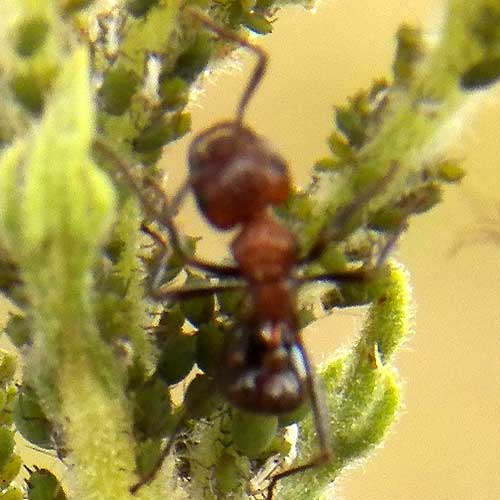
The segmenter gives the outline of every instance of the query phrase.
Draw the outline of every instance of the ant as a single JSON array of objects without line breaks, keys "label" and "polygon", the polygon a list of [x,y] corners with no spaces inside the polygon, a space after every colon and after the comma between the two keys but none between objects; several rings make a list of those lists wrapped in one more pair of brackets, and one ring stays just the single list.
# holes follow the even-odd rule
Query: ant
[{"label": "ant", "polygon": [[[337,282],[365,282],[383,260],[394,240],[385,245],[377,263],[371,271],[363,267],[342,272],[300,277],[294,271],[318,258],[359,209],[381,192],[392,176],[395,167],[379,182],[359,194],[351,204],[340,210],[328,231],[323,231],[307,253],[300,258],[298,242],[293,232],[274,217],[272,207],[286,201],[291,193],[291,182],[287,163],[269,145],[264,139],[243,123],[245,111],[266,71],[268,56],[263,49],[213,23],[209,18],[195,10],[189,9],[189,14],[218,36],[248,49],[257,56],[257,63],[240,99],[235,119],[217,123],[196,136],[190,145],[188,159],[190,172],[189,178],[169,204],[162,187],[152,179],[145,179],[157,199],[153,200],[134,176],[130,166],[101,143],[96,144],[118,167],[140,202],[145,215],[164,228],[169,236],[168,242],[161,232],[143,224],[143,229],[164,248],[172,247],[188,266],[222,279],[232,278],[240,281],[197,288],[170,289],[162,287],[149,291],[154,300],[181,300],[233,290],[246,290],[249,308],[226,342],[215,380],[217,387],[232,406],[257,414],[278,415],[290,413],[309,401],[319,444],[319,455],[310,462],[281,471],[270,478],[267,499],[271,500],[276,483],[283,478],[308,470],[328,461],[332,455],[328,438],[326,411],[318,394],[311,365],[300,335],[296,295],[301,284],[318,281]],[[220,265],[193,257],[183,250],[180,236],[173,219],[182,200],[191,190],[200,211],[210,224],[220,230],[238,228],[239,232],[231,243],[231,252],[236,265]],[[173,433],[155,466],[130,489],[133,494],[154,478],[172,447],[179,428]]]}]

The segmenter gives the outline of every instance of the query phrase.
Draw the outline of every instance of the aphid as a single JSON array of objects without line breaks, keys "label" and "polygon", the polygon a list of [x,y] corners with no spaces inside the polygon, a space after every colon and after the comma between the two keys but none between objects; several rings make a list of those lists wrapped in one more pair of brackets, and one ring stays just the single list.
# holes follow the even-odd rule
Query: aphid
[{"label": "aphid", "polygon": [[[134,190],[147,216],[167,230],[170,244],[184,259],[187,266],[204,271],[217,278],[233,278],[233,284],[221,284],[195,289],[159,289],[150,291],[155,300],[179,300],[231,290],[246,290],[249,306],[224,347],[215,383],[228,402],[238,408],[258,414],[279,415],[290,413],[309,401],[313,415],[319,446],[319,455],[309,462],[278,473],[271,477],[266,498],[271,499],[274,487],[280,479],[314,467],[328,460],[331,455],[326,426],[325,412],[314,384],[312,369],[300,335],[296,297],[298,289],[303,283],[318,280],[337,282],[359,282],[367,279],[367,269],[357,269],[311,277],[299,277],[294,270],[318,258],[331,240],[331,232],[325,231],[306,255],[300,258],[296,236],[273,216],[272,207],[285,201],[290,194],[291,186],[287,163],[272,149],[264,139],[243,123],[244,112],[265,72],[268,56],[262,49],[214,24],[211,20],[195,11],[190,11],[194,17],[217,35],[247,48],[257,56],[257,64],[240,100],[235,119],[215,124],[195,137],[189,149],[189,178],[172,204],[168,204],[161,187],[153,181],[149,184],[157,196],[155,202],[135,179],[129,167],[117,158],[113,158]],[[235,266],[220,265],[200,260],[185,253],[173,218],[182,199],[189,191],[193,193],[200,211],[210,224],[219,229],[239,228],[231,245]],[[339,228],[362,206],[383,188],[391,176],[391,171],[384,179],[358,196],[356,200],[337,215],[334,226]],[[134,492],[154,478],[173,445],[172,437],[160,459],[150,472],[130,489]],[[148,227],[149,234],[163,246],[169,246],[164,236]],[[388,245],[381,254],[387,254]]]}]

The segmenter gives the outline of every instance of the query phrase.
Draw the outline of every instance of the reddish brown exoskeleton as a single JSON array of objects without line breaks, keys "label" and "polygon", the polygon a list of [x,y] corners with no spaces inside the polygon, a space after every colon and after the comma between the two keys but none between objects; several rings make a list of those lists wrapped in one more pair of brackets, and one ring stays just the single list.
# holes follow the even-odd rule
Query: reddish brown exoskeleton
[{"label": "reddish brown exoskeleton", "polygon": [[[149,227],[149,234],[163,246],[171,246],[183,258],[186,265],[222,279],[230,278],[239,280],[240,284],[222,284],[196,289],[157,289],[150,293],[155,300],[179,300],[231,290],[246,290],[249,306],[224,348],[215,382],[227,401],[236,407],[259,414],[276,415],[291,413],[309,400],[314,419],[320,451],[317,457],[309,462],[277,473],[270,479],[267,498],[271,499],[277,480],[314,467],[328,460],[331,455],[324,411],[314,383],[312,369],[300,335],[296,299],[298,289],[303,283],[318,280],[337,282],[354,282],[366,280],[367,272],[363,268],[311,277],[299,277],[295,270],[319,256],[331,240],[330,231],[323,232],[307,254],[300,258],[296,236],[273,215],[273,207],[286,201],[292,188],[287,162],[264,139],[242,122],[249,101],[265,72],[268,56],[262,49],[214,24],[210,19],[195,11],[189,11],[193,17],[219,36],[249,49],[257,56],[258,62],[240,100],[235,119],[215,124],[196,136],[189,149],[189,177],[172,204],[168,203],[162,188],[154,182],[149,183],[157,198],[152,202],[151,197],[135,179],[129,166],[117,158],[113,158],[137,196],[146,215],[168,231],[169,241]],[[237,233],[230,245],[235,266],[220,265],[198,259],[185,253],[173,217],[181,200],[190,190],[193,194],[200,211],[210,224],[220,230],[237,228]],[[335,221],[338,226],[383,188],[391,174],[359,196],[354,202],[339,213]],[[154,468],[130,489],[134,492],[154,478],[175,441],[173,435]]]}]

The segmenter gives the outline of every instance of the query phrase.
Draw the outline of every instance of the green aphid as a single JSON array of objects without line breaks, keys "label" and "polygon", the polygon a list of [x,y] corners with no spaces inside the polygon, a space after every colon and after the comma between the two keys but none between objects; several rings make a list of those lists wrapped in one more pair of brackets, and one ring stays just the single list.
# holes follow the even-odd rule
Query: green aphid
[{"label": "green aphid", "polygon": [[159,0],[128,0],[127,5],[127,9],[131,15],[137,18],[143,16],[155,5],[159,3]]},{"label": "green aphid", "polygon": [[357,148],[361,146],[366,141],[366,125],[364,117],[355,110],[344,107],[337,107],[335,117],[336,124],[340,131],[345,135],[348,140],[350,145]]},{"label": "green aphid", "polygon": [[110,69],[104,78],[99,94],[103,110],[110,114],[118,116],[124,113],[129,107],[133,96],[138,88],[139,78],[132,72],[121,66],[117,66]]},{"label": "green aphid", "polygon": [[492,56],[484,59],[473,65],[463,73],[460,80],[460,84],[463,90],[471,91],[482,90],[491,86],[498,82],[500,79],[500,56]]},{"label": "green aphid", "polygon": [[368,223],[369,227],[377,231],[393,231],[398,230],[405,221],[407,217],[406,213],[402,208],[390,205],[382,207],[370,216]]},{"label": "green aphid", "polygon": [[29,73],[20,73],[14,76],[10,83],[11,89],[19,103],[30,112],[34,114],[40,114],[43,108],[44,100],[44,94],[42,86],[38,78],[28,72]]},{"label": "green aphid", "polygon": [[142,437],[157,438],[165,436],[171,429],[173,425],[172,407],[168,385],[162,380],[158,378],[153,378],[134,390],[134,421],[136,432],[139,432]]},{"label": "green aphid", "polygon": [[457,161],[443,161],[437,165],[437,169],[436,169],[438,177],[443,181],[449,183],[455,183],[460,181],[466,174],[465,170],[459,165]]},{"label": "green aphid", "polygon": [[320,172],[330,171],[335,170],[337,169],[339,165],[338,161],[332,158],[331,158],[326,157],[316,161],[314,166],[314,170]]},{"label": "green aphid", "polygon": [[182,107],[187,104],[189,97],[189,86],[185,80],[178,76],[162,78],[160,75],[159,94],[161,101],[161,105],[163,109],[171,111]]},{"label": "green aphid", "polygon": [[237,409],[233,409],[232,416],[232,433],[234,445],[238,451],[250,458],[255,458],[262,454],[270,445],[273,441],[278,429],[278,417],[245,412]]},{"label": "green aphid", "polygon": [[12,429],[6,427],[0,426],[0,469],[3,469],[8,463],[11,459],[14,450],[15,442],[14,437],[14,433]]},{"label": "green aphid", "polygon": [[187,334],[180,331],[166,336],[163,340],[160,346],[161,352],[157,366],[157,372],[159,376],[163,380],[170,385],[178,383],[186,377],[194,366],[196,359],[196,336],[191,334]]},{"label": "green aphid", "polygon": [[67,497],[59,481],[52,472],[46,469],[35,468],[34,470],[30,471],[30,475],[27,481],[27,496],[28,500],[66,500]]},{"label": "green aphid", "polygon": [[8,462],[0,470],[0,489],[6,488],[16,477],[18,475],[22,465],[22,460],[19,455],[14,453],[10,455]]},{"label": "green aphid", "polygon": [[0,386],[4,386],[12,382],[17,368],[17,358],[14,354],[10,353],[6,350],[0,349]]},{"label": "green aphid", "polygon": [[206,68],[212,51],[212,44],[211,37],[205,33],[200,33],[195,36],[194,40],[183,53],[180,54],[176,62],[174,73],[183,79],[188,82],[194,81],[201,72]]},{"label": "green aphid", "polygon": [[41,448],[48,449],[52,449],[54,445],[52,424],[42,409],[39,399],[34,389],[26,385],[22,385],[19,389],[14,408],[14,417],[17,430],[21,433],[23,437],[33,444]]},{"label": "green aphid", "polygon": [[16,26],[16,40],[15,49],[18,54],[23,57],[31,57],[42,47],[47,37],[50,26],[47,19],[43,17],[32,17],[30,18],[24,19]]},{"label": "green aphid", "polygon": [[271,33],[273,29],[272,23],[263,16],[254,12],[247,12],[243,14],[241,19],[241,23],[247,28],[255,33],[263,35]]},{"label": "green aphid", "polygon": [[205,375],[198,374],[189,384],[185,394],[184,403],[191,418],[196,418],[207,417],[214,412],[217,407],[221,405],[222,401],[220,393],[215,389],[214,380]]},{"label": "green aphid", "polygon": [[352,159],[353,155],[353,151],[351,147],[345,137],[337,132],[333,132],[328,139],[328,145],[333,155],[339,159],[344,160],[348,160]]},{"label": "green aphid", "polygon": [[191,121],[189,113],[178,113],[173,115],[163,116],[155,121],[147,127],[134,139],[133,144],[134,150],[139,153],[157,152],[166,144],[186,134],[190,129],[191,125]]}]

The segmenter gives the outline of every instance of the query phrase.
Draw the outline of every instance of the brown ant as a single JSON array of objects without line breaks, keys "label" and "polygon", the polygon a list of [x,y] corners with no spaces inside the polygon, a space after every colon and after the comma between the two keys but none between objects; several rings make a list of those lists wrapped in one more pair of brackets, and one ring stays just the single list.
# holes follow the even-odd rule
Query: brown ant
[{"label": "brown ant", "polygon": [[[319,446],[319,455],[309,462],[275,474],[270,480],[267,497],[271,500],[275,485],[281,479],[317,466],[329,460],[331,456],[325,411],[314,384],[313,371],[300,335],[296,298],[298,289],[303,283],[320,280],[335,282],[362,282],[370,275],[364,268],[313,276],[297,276],[292,270],[316,259],[359,208],[380,192],[392,176],[394,168],[380,181],[360,194],[353,203],[340,210],[328,231],[324,231],[306,255],[299,259],[297,239],[293,233],[273,216],[272,207],[284,202],[290,194],[291,184],[287,163],[269,145],[264,139],[242,122],[247,106],[266,70],[268,56],[263,50],[237,35],[218,26],[202,14],[190,9],[191,15],[220,37],[244,46],[257,56],[257,64],[239,102],[235,119],[215,124],[195,137],[191,144],[188,157],[190,173],[188,180],[175,197],[172,204],[168,203],[162,187],[151,179],[146,181],[158,199],[153,201],[133,175],[130,166],[102,144],[96,144],[118,167],[138,198],[147,216],[167,230],[170,244],[188,266],[204,271],[215,277],[239,279],[242,283],[220,284],[202,288],[158,289],[150,291],[155,300],[175,299],[180,300],[232,290],[246,290],[248,297],[249,307],[240,324],[236,326],[223,352],[215,382],[229,403],[238,408],[259,414],[278,415],[290,413],[309,401],[313,415]],[[236,266],[219,265],[190,256],[184,251],[173,217],[182,199],[191,189],[199,209],[211,225],[222,230],[238,227],[239,232],[231,243],[231,250]],[[155,466],[131,488],[132,494],[153,479],[173,446],[175,431]],[[169,246],[163,235],[146,225],[145,230],[163,247]],[[379,262],[383,260],[390,247],[390,243],[383,248]]]}]

